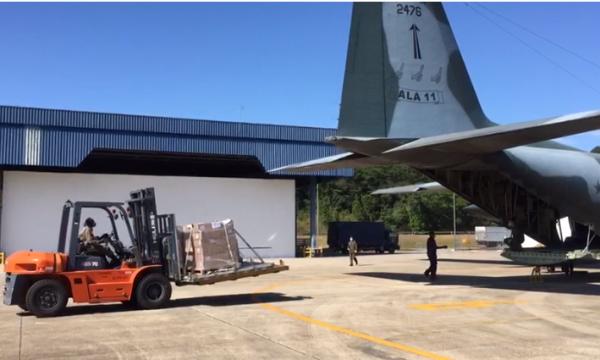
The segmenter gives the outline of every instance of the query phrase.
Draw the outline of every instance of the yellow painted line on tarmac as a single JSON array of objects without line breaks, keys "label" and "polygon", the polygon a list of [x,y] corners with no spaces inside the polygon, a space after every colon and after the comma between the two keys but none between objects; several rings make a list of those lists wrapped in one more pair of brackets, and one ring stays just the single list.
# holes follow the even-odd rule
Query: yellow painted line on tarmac
[{"label": "yellow painted line on tarmac", "polygon": [[[295,312],[267,303],[259,304],[262,308],[297,320],[329,330],[357,338],[373,343],[391,348],[416,355],[429,359],[438,360],[449,360],[450,358],[446,357],[427,351],[411,346],[398,343],[373,336],[346,328],[330,323],[323,321]],[[285,285],[286,284],[276,284],[259,290],[255,292],[255,296],[259,296],[261,292],[266,292]]]},{"label": "yellow painted line on tarmac", "polygon": [[443,303],[414,304],[408,306],[416,310],[433,311],[447,310],[466,309],[476,309],[487,308],[492,307],[498,305],[504,305],[509,304],[509,305],[521,303],[514,300],[472,300],[468,301],[453,302]]}]

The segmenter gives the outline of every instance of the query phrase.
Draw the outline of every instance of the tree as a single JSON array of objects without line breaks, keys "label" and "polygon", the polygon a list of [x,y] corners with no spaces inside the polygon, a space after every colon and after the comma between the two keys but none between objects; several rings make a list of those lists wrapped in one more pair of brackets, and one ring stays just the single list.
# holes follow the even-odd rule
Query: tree
[{"label": "tree", "polygon": [[[453,226],[452,201],[452,193],[420,193],[400,195],[371,195],[372,191],[382,188],[432,181],[417,171],[401,165],[357,169],[353,177],[330,181],[319,185],[319,211],[320,229],[326,229],[327,222],[334,221],[383,221],[391,231],[403,231],[452,230]],[[463,198],[456,197],[457,225],[457,230],[472,230],[475,222],[473,218],[462,209],[469,204]],[[299,199],[298,217],[308,217],[308,195]],[[304,220],[299,220],[300,225]]]}]

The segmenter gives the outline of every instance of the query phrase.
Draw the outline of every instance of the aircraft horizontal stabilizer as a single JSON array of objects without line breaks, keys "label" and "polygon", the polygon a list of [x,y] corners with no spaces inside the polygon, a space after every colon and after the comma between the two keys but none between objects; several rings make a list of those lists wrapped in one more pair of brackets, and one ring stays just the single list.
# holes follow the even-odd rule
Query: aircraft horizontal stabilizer
[{"label": "aircraft horizontal stabilizer", "polygon": [[567,115],[548,119],[505,125],[501,125],[423,138],[408,143],[386,151],[382,154],[385,158],[396,161],[412,163],[418,166],[421,161],[425,166],[430,158],[434,162],[442,157],[448,156],[453,159],[458,159],[462,155],[466,157],[492,153],[506,149],[598,129],[600,128],[600,111],[587,112]]},{"label": "aircraft horizontal stabilizer", "polygon": [[340,154],[308,161],[289,165],[267,171],[271,173],[279,172],[283,171],[292,173],[299,172],[305,172],[327,170],[346,168],[358,168],[368,166],[389,164],[383,160],[380,160],[376,158],[372,158],[362,155],[349,152]]},{"label": "aircraft horizontal stabilizer", "polygon": [[449,190],[437,182],[431,182],[429,183],[424,183],[407,185],[395,187],[380,189],[376,190],[371,193],[373,195],[396,194],[405,194],[410,193],[421,192],[425,191],[430,192],[447,191]]},{"label": "aircraft horizontal stabilizer", "polygon": [[415,139],[402,139],[382,138],[356,137],[334,136],[326,138],[326,142],[330,143],[340,148],[350,152],[371,156],[377,156],[388,150],[395,148]]}]

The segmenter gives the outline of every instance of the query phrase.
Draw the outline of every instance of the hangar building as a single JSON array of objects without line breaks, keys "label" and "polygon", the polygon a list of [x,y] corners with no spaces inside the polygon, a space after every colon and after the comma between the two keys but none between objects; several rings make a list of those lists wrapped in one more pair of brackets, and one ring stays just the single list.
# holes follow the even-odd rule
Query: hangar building
[{"label": "hangar building", "polygon": [[[9,254],[20,249],[56,251],[61,211],[64,201],[125,201],[130,191],[145,187],[155,187],[159,213],[175,213],[178,224],[211,221],[232,218],[236,227],[266,257],[291,257],[295,255],[296,221],[296,184],[314,184],[317,177],[350,176],[351,170],[326,171],[307,175],[268,175],[265,170],[292,163],[335,154],[338,150],[324,142],[325,137],[334,135],[334,129],[214,121],[5,106],[0,107],[0,250]],[[109,231],[103,224],[99,214],[82,214],[96,219],[96,234]]]}]

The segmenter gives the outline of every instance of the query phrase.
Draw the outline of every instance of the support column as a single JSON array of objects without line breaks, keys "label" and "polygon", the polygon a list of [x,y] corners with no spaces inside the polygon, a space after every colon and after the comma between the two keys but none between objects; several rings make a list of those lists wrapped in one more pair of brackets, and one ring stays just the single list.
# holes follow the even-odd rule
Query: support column
[{"label": "support column", "polygon": [[453,233],[454,251],[458,250],[457,249],[457,245],[456,226],[456,195],[453,191]]},{"label": "support column", "polygon": [[317,181],[315,176],[310,178],[309,190],[310,198],[310,232],[311,248],[313,249],[317,246],[318,224],[318,202]]},{"label": "support column", "polygon": [[1,169],[0,172],[0,252],[2,252],[3,247],[2,234],[1,236],[2,230],[1,232],[2,226],[2,221],[3,199],[3,179],[4,173]]}]

